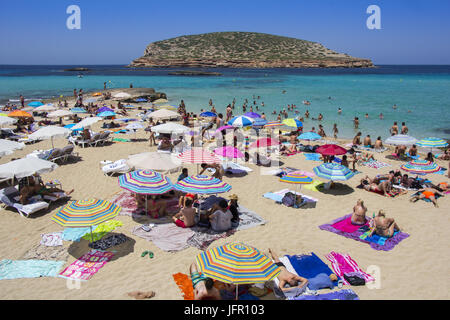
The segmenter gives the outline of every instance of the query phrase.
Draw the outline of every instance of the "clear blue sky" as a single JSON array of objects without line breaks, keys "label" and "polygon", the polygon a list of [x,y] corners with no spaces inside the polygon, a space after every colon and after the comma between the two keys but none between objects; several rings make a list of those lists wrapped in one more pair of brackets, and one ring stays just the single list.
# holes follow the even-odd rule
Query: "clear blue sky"
[{"label": "clear blue sky", "polygon": [[[148,43],[182,35],[222,31],[249,31],[275,34],[319,42],[331,49],[358,57],[370,58],[377,64],[450,64],[450,1],[446,0],[368,0],[238,0],[180,0],[176,1],[136,0],[2,0],[0,4],[0,64],[127,64],[133,59],[142,55]],[[67,30],[66,25],[66,9],[71,3],[81,7],[81,30]],[[381,8],[381,30],[369,30],[366,26],[367,15],[366,8],[374,3]]]}]

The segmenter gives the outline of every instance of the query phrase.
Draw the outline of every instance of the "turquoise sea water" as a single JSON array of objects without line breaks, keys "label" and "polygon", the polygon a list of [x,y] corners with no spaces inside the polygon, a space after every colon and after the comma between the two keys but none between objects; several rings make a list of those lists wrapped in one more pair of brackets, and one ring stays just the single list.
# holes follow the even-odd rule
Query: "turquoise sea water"
[{"label": "turquoise sea water", "polygon": [[[324,117],[322,123],[328,135],[332,135],[332,125],[338,123],[339,137],[350,138],[354,136],[353,119],[356,115],[360,120],[359,131],[374,138],[380,135],[384,139],[389,136],[389,129],[395,120],[400,124],[405,121],[410,130],[409,134],[419,139],[432,136],[450,139],[450,66],[381,66],[375,69],[268,69],[260,70],[238,69],[227,69],[213,70],[224,74],[218,77],[195,77],[166,75],[171,70],[134,70],[116,66],[89,66],[92,72],[83,72],[83,78],[76,77],[78,73],[63,72],[64,66],[0,66],[0,104],[17,99],[21,93],[28,99],[55,97],[61,94],[71,95],[74,88],[86,91],[103,89],[103,82],[108,82],[108,87],[129,87],[130,83],[135,87],[151,87],[166,93],[171,104],[177,106],[183,98],[189,111],[198,112],[202,109],[208,109],[208,102],[211,97],[218,112],[224,112],[227,105],[236,97],[235,115],[242,113],[242,105],[245,98],[249,99],[249,105],[253,105],[253,96],[261,96],[256,102],[259,106],[259,113],[264,112],[269,119],[276,119],[271,111],[286,108],[288,104],[296,104],[301,116],[308,109],[312,118],[316,118],[320,112]],[[317,129],[319,122],[305,118],[304,129],[309,131],[313,126]],[[302,104],[302,100],[309,100],[312,105],[306,106]],[[384,116],[384,121],[377,118],[381,111]],[[341,115],[336,114],[339,107],[343,110]],[[398,105],[396,110],[392,109],[393,104]],[[297,116],[292,111],[289,116]],[[367,112],[370,119],[364,118]],[[263,100],[265,107],[260,107]]]}]

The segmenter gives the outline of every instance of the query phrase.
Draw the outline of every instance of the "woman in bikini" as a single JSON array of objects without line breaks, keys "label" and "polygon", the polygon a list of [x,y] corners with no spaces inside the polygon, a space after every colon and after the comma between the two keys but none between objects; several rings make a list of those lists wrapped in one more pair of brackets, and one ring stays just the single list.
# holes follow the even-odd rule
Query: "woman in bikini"
[{"label": "woman in bikini", "polygon": [[156,196],[152,194],[150,198],[147,202],[147,209],[148,213],[152,218],[156,219],[166,214],[166,202],[163,200],[158,200]]},{"label": "woman in bikini", "polygon": [[375,183],[372,179],[371,181],[370,178],[366,177],[365,179],[361,179],[361,183],[364,189],[368,191],[370,191],[384,195],[388,194],[390,192],[391,188],[390,182],[387,180],[380,181],[379,183]]},{"label": "woman in bikini", "polygon": [[355,225],[364,225],[367,221],[366,215],[367,209],[364,205],[364,202],[360,199],[359,199],[356,204],[353,208],[353,213],[351,219],[351,223]]},{"label": "woman in bikini", "polygon": [[380,236],[389,238],[393,236],[395,231],[395,230],[400,231],[400,229],[393,218],[386,218],[386,216],[383,210],[380,210],[377,216],[373,219],[372,220],[373,226],[372,224],[373,229],[371,233],[370,234],[371,237],[374,233]]}]

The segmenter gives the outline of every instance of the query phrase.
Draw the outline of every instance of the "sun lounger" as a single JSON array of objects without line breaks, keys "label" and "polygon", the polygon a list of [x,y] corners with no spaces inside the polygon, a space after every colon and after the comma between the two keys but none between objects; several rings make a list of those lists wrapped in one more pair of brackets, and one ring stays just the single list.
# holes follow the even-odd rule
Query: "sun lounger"
[{"label": "sun lounger", "polygon": [[103,131],[105,132],[101,132],[97,143],[99,143],[103,145],[104,145],[106,141],[107,142],[112,140],[112,137],[110,137],[111,132],[109,131]]},{"label": "sun lounger", "polygon": [[51,152],[45,160],[49,161],[56,162],[59,160],[64,160],[64,158],[65,158],[61,149],[57,148],[54,149],[53,148]]},{"label": "sun lounger", "polygon": [[0,201],[7,207],[11,207],[16,209],[22,216],[27,217],[32,214],[41,210],[49,208],[49,203],[41,200],[25,205],[21,204],[13,198],[19,196],[18,190],[14,187],[8,187],[0,190]]},{"label": "sun lounger", "polygon": [[102,170],[105,175],[111,176],[115,174],[122,174],[130,172],[132,170],[127,163],[125,159],[121,159],[121,160],[116,161],[113,163],[106,165],[102,167]]},{"label": "sun lounger", "polygon": [[78,152],[74,152],[74,145],[68,145],[61,149],[62,154],[61,157],[63,158],[64,162],[68,160],[68,158],[72,157],[76,157],[79,158],[79,154]]},{"label": "sun lounger", "polygon": [[101,133],[95,133],[91,138],[89,142],[88,143],[89,146],[94,146],[96,147],[99,142],[100,144],[101,140]]}]

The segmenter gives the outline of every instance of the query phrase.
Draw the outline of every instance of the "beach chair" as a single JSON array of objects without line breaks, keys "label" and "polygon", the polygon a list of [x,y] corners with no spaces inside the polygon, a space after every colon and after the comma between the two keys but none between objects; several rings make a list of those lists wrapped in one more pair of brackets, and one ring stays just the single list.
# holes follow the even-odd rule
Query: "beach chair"
[{"label": "beach chair", "polygon": [[8,187],[0,190],[0,202],[6,207],[10,207],[16,209],[22,217],[28,217],[32,214],[36,212],[40,211],[49,207],[49,203],[35,198],[33,202],[29,204],[25,205],[20,204],[16,199],[20,195],[18,190],[14,187]]},{"label": "beach chair", "polygon": [[99,144],[100,142],[103,146],[105,143],[105,142],[112,141],[112,137],[110,137],[111,132],[109,131],[105,131],[101,133],[99,139]]},{"label": "beach chair", "polygon": [[105,175],[110,176],[114,175],[115,174],[124,174],[129,172],[133,169],[127,164],[126,159],[122,159],[120,160],[113,162],[115,163],[108,164],[102,167],[102,170]]},{"label": "beach chair", "polygon": [[65,163],[70,157],[75,157],[79,158],[79,154],[78,152],[74,152],[74,145],[68,145],[61,149],[62,153],[62,156]]},{"label": "beach chair", "polygon": [[89,146],[94,146],[96,147],[97,145],[101,140],[100,141],[101,133],[95,133],[91,138],[89,142],[88,143]]},{"label": "beach chair", "polygon": [[53,162],[57,162],[59,160],[64,160],[64,156],[62,150],[58,148],[54,148],[49,155],[45,160]]}]

